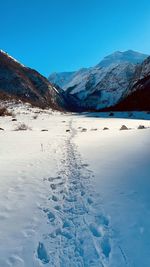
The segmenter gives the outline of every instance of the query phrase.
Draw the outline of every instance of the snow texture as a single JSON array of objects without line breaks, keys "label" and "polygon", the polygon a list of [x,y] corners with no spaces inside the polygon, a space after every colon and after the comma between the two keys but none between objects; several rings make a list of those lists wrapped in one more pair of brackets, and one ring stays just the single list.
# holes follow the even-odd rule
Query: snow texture
[{"label": "snow texture", "polygon": [[[107,113],[85,113],[81,115],[73,114],[64,114],[47,110],[33,109],[28,105],[13,105],[8,108],[14,113],[15,121],[10,117],[0,117],[0,126],[5,130],[0,132],[1,137],[0,148],[0,175],[0,267],[39,267],[43,266],[52,267],[122,267],[126,266],[135,267],[150,267],[149,250],[149,231],[150,215],[149,205],[150,201],[149,192],[149,162],[150,154],[149,149],[150,115],[144,112],[124,113],[115,113],[113,118],[109,117]],[[26,131],[14,131],[20,122],[29,126]],[[121,125],[126,125],[129,130],[120,131]],[[145,125],[144,129],[138,129],[138,125]],[[109,130],[103,131],[104,127]]]}]

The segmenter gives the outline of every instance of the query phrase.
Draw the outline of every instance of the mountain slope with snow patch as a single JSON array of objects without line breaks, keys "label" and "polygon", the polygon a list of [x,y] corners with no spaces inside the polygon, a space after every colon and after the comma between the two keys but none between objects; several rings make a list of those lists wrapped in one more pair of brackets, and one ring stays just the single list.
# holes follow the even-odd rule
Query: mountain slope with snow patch
[{"label": "mountain slope with snow patch", "polygon": [[0,54],[0,93],[8,95],[13,98],[22,100],[34,104],[34,105],[46,107],[47,106],[56,109],[63,109],[65,105],[63,97],[59,91],[43,76],[35,70],[28,68],[21,64],[16,60],[3,51],[1,49]]},{"label": "mountain slope with snow patch", "polygon": [[82,69],[76,72],[68,73],[58,73],[54,75],[49,76],[49,80],[61,86],[64,90],[69,98],[70,94],[76,98],[76,105],[85,109],[93,109],[97,110],[109,107],[116,104],[122,97],[124,93],[128,88],[133,77],[136,69],[136,64],[140,63],[148,56],[143,54],[130,50],[123,52],[118,51],[104,58],[99,64],[94,67]]}]

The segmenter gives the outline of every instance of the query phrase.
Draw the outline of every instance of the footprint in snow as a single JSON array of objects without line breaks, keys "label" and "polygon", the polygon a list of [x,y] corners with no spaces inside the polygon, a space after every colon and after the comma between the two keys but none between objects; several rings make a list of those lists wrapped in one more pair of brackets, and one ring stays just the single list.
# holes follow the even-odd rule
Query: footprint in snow
[{"label": "footprint in snow", "polygon": [[50,222],[53,222],[55,219],[55,215],[53,213],[49,211],[47,214],[47,216]]},{"label": "footprint in snow", "polygon": [[95,224],[96,223],[91,223],[89,227],[91,232],[92,232],[93,236],[97,237],[101,237],[102,235],[100,227]]},{"label": "footprint in snow", "polygon": [[108,227],[109,223],[109,219],[105,216],[102,214],[97,216],[96,216],[95,220],[96,218],[96,223],[103,226],[104,227]]},{"label": "footprint in snow", "polygon": [[69,220],[65,220],[63,224],[63,228],[67,228],[71,226],[71,222]]},{"label": "footprint in snow", "polygon": [[50,263],[49,262],[49,257],[45,247],[43,243],[39,242],[37,250],[37,256],[40,261],[44,264]]},{"label": "footprint in snow", "polygon": [[61,210],[61,206],[57,205],[54,207],[55,210],[60,211]]},{"label": "footprint in snow", "polygon": [[51,190],[56,190],[56,184],[52,184],[49,186],[53,189]]},{"label": "footprint in snow", "polygon": [[53,222],[55,219],[55,215],[50,211],[48,210],[50,209],[45,208],[44,207],[43,212],[46,213],[48,218],[50,222]]},{"label": "footprint in snow", "polygon": [[56,190],[58,186],[59,187],[62,186],[64,183],[65,182],[61,182],[56,184],[52,184],[49,186],[53,189],[51,190]]},{"label": "footprint in snow", "polygon": [[64,228],[63,230],[59,228],[57,229],[56,230],[56,235],[60,235],[66,238],[67,239],[72,239],[73,237],[72,233],[68,231]]},{"label": "footprint in snow", "polygon": [[56,202],[58,201],[58,200],[57,196],[53,195],[52,196],[52,200]]},{"label": "footprint in snow", "polygon": [[85,195],[85,191],[83,189],[81,192],[81,196],[84,196]]},{"label": "footprint in snow", "polygon": [[108,236],[104,236],[102,239],[101,244],[102,251],[105,257],[108,258],[109,258],[110,252],[111,252],[111,248],[109,238]]},{"label": "footprint in snow", "polygon": [[89,205],[93,204],[93,201],[91,197],[89,197],[88,196],[87,201]]},{"label": "footprint in snow", "polygon": [[109,236],[108,229],[109,223],[109,219],[105,216],[102,214],[95,217],[95,223],[91,223],[89,226],[89,228],[93,235],[94,236],[98,238],[100,238],[100,245],[103,255],[108,259],[111,252],[111,248]]}]

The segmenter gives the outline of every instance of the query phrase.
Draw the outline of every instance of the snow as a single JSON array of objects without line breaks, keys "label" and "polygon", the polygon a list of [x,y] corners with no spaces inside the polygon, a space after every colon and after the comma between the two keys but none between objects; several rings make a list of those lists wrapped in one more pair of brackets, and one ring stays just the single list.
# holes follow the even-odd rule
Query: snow
[{"label": "snow", "polygon": [[56,84],[61,88],[63,88],[65,85],[66,84],[72,79],[75,73],[76,72],[65,72],[57,73],[56,72],[52,73],[49,77],[50,78],[48,78],[51,83]]},{"label": "snow", "polygon": [[[0,127],[5,128],[0,133],[1,140],[0,145],[0,230],[0,267],[39,267],[43,266],[52,267],[76,267],[80,266],[93,267],[122,267],[127,266],[150,267],[149,250],[149,234],[150,215],[149,178],[150,172],[149,165],[150,151],[149,153],[150,114],[134,112],[130,119],[131,113],[118,113],[110,118],[107,113],[64,114],[47,110],[43,111],[26,106],[13,104],[10,108],[13,112],[17,121],[12,121],[12,117],[0,117]],[[21,122],[32,128],[25,131],[14,131]],[[130,130],[120,131],[121,125],[126,125]],[[145,125],[145,129],[138,130],[138,125]],[[110,129],[103,132],[104,126]]]},{"label": "snow", "polygon": [[[141,63],[149,56],[130,50],[123,52],[118,51],[104,58],[100,63],[93,67],[83,68],[79,70],[74,72],[70,72],[54,73],[49,76],[49,81],[58,85],[65,91],[74,96],[78,101],[79,106],[86,107],[97,110],[115,105],[128,91],[133,80],[135,72],[137,68],[137,64]],[[141,76],[149,69],[144,67]]]},{"label": "snow", "polygon": [[[149,193],[150,187],[149,180],[150,172],[149,163],[150,153],[149,149],[150,143],[149,138],[150,130],[140,131],[135,130],[125,131],[117,131],[117,127],[119,126],[120,120],[115,122],[114,118],[114,133],[108,131],[100,137],[98,132],[92,132],[93,138],[86,133],[82,136],[76,138],[76,142],[78,143],[83,158],[89,163],[90,169],[94,171],[94,177],[95,189],[101,196],[104,210],[109,216],[111,224],[112,235],[111,239],[112,245],[112,250],[114,250],[118,247],[122,256],[122,260],[125,262],[120,263],[120,259],[118,257],[118,264],[116,260],[112,253],[110,264],[109,266],[150,266],[149,251],[150,242],[149,237],[150,232],[149,227],[150,210],[149,208],[150,198]],[[136,127],[139,121],[123,120],[122,122],[129,127]],[[106,126],[112,127],[112,122],[107,121]],[[115,245],[113,243],[115,239]]]},{"label": "snow", "polygon": [[128,51],[120,52],[122,51],[117,51],[113,53],[112,54],[105,57],[104,58],[98,65],[99,66],[104,67],[114,63],[119,64],[123,62],[125,63],[126,62],[135,64],[140,63],[145,60],[148,56],[149,55],[144,54],[131,50],[126,50]]},{"label": "snow", "polygon": [[0,54],[1,53],[5,55],[10,58],[10,59],[14,61],[23,67],[26,67],[18,61],[13,57],[11,56],[6,52],[2,50],[0,50]]},{"label": "snow", "polygon": [[[129,85],[130,80],[135,70],[136,65],[131,63],[121,62],[120,64],[116,63],[112,63],[108,66],[103,67],[97,66],[92,68],[82,69],[75,73],[71,76],[69,76],[68,81],[61,86],[66,91],[68,90],[70,94],[75,95],[77,98],[79,103],[83,105],[83,106],[87,106],[93,108],[99,109],[111,106],[117,103],[122,96]],[[59,74],[57,74],[57,79],[55,82],[59,84]],[[61,77],[62,77],[60,73],[60,81],[62,81]],[[52,77],[51,80],[52,82]]]}]

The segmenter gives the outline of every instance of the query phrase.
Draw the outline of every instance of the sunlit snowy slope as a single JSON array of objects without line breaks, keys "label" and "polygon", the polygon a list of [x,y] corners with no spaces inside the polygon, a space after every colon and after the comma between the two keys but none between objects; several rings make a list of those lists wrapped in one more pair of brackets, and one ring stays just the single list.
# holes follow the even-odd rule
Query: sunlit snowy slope
[{"label": "sunlit snowy slope", "polygon": [[[122,267],[126,266],[133,267],[150,267],[149,253],[150,241],[150,232],[149,228],[150,222],[150,183],[149,179],[150,175],[150,150],[150,128],[150,115],[143,112],[139,113],[119,113],[110,118],[107,114],[64,114],[47,110],[33,109],[20,105],[12,106],[13,117],[0,117],[0,133],[0,243],[0,267],[39,267],[43,266],[52,267]],[[129,130],[120,130],[124,124]]]},{"label": "sunlit snowy slope", "polygon": [[122,98],[130,86],[134,77],[137,68],[137,64],[141,63],[149,56],[144,54],[130,50],[123,52],[117,51],[112,54],[107,56],[102,60],[96,66],[88,68],[82,68],[79,70],[74,72],[70,72],[54,73],[49,76],[49,81],[61,87],[66,93],[66,97],[70,99],[70,96],[74,97],[76,101],[75,104],[78,108],[81,107],[86,110],[99,110],[105,108],[111,107],[118,103]]}]

